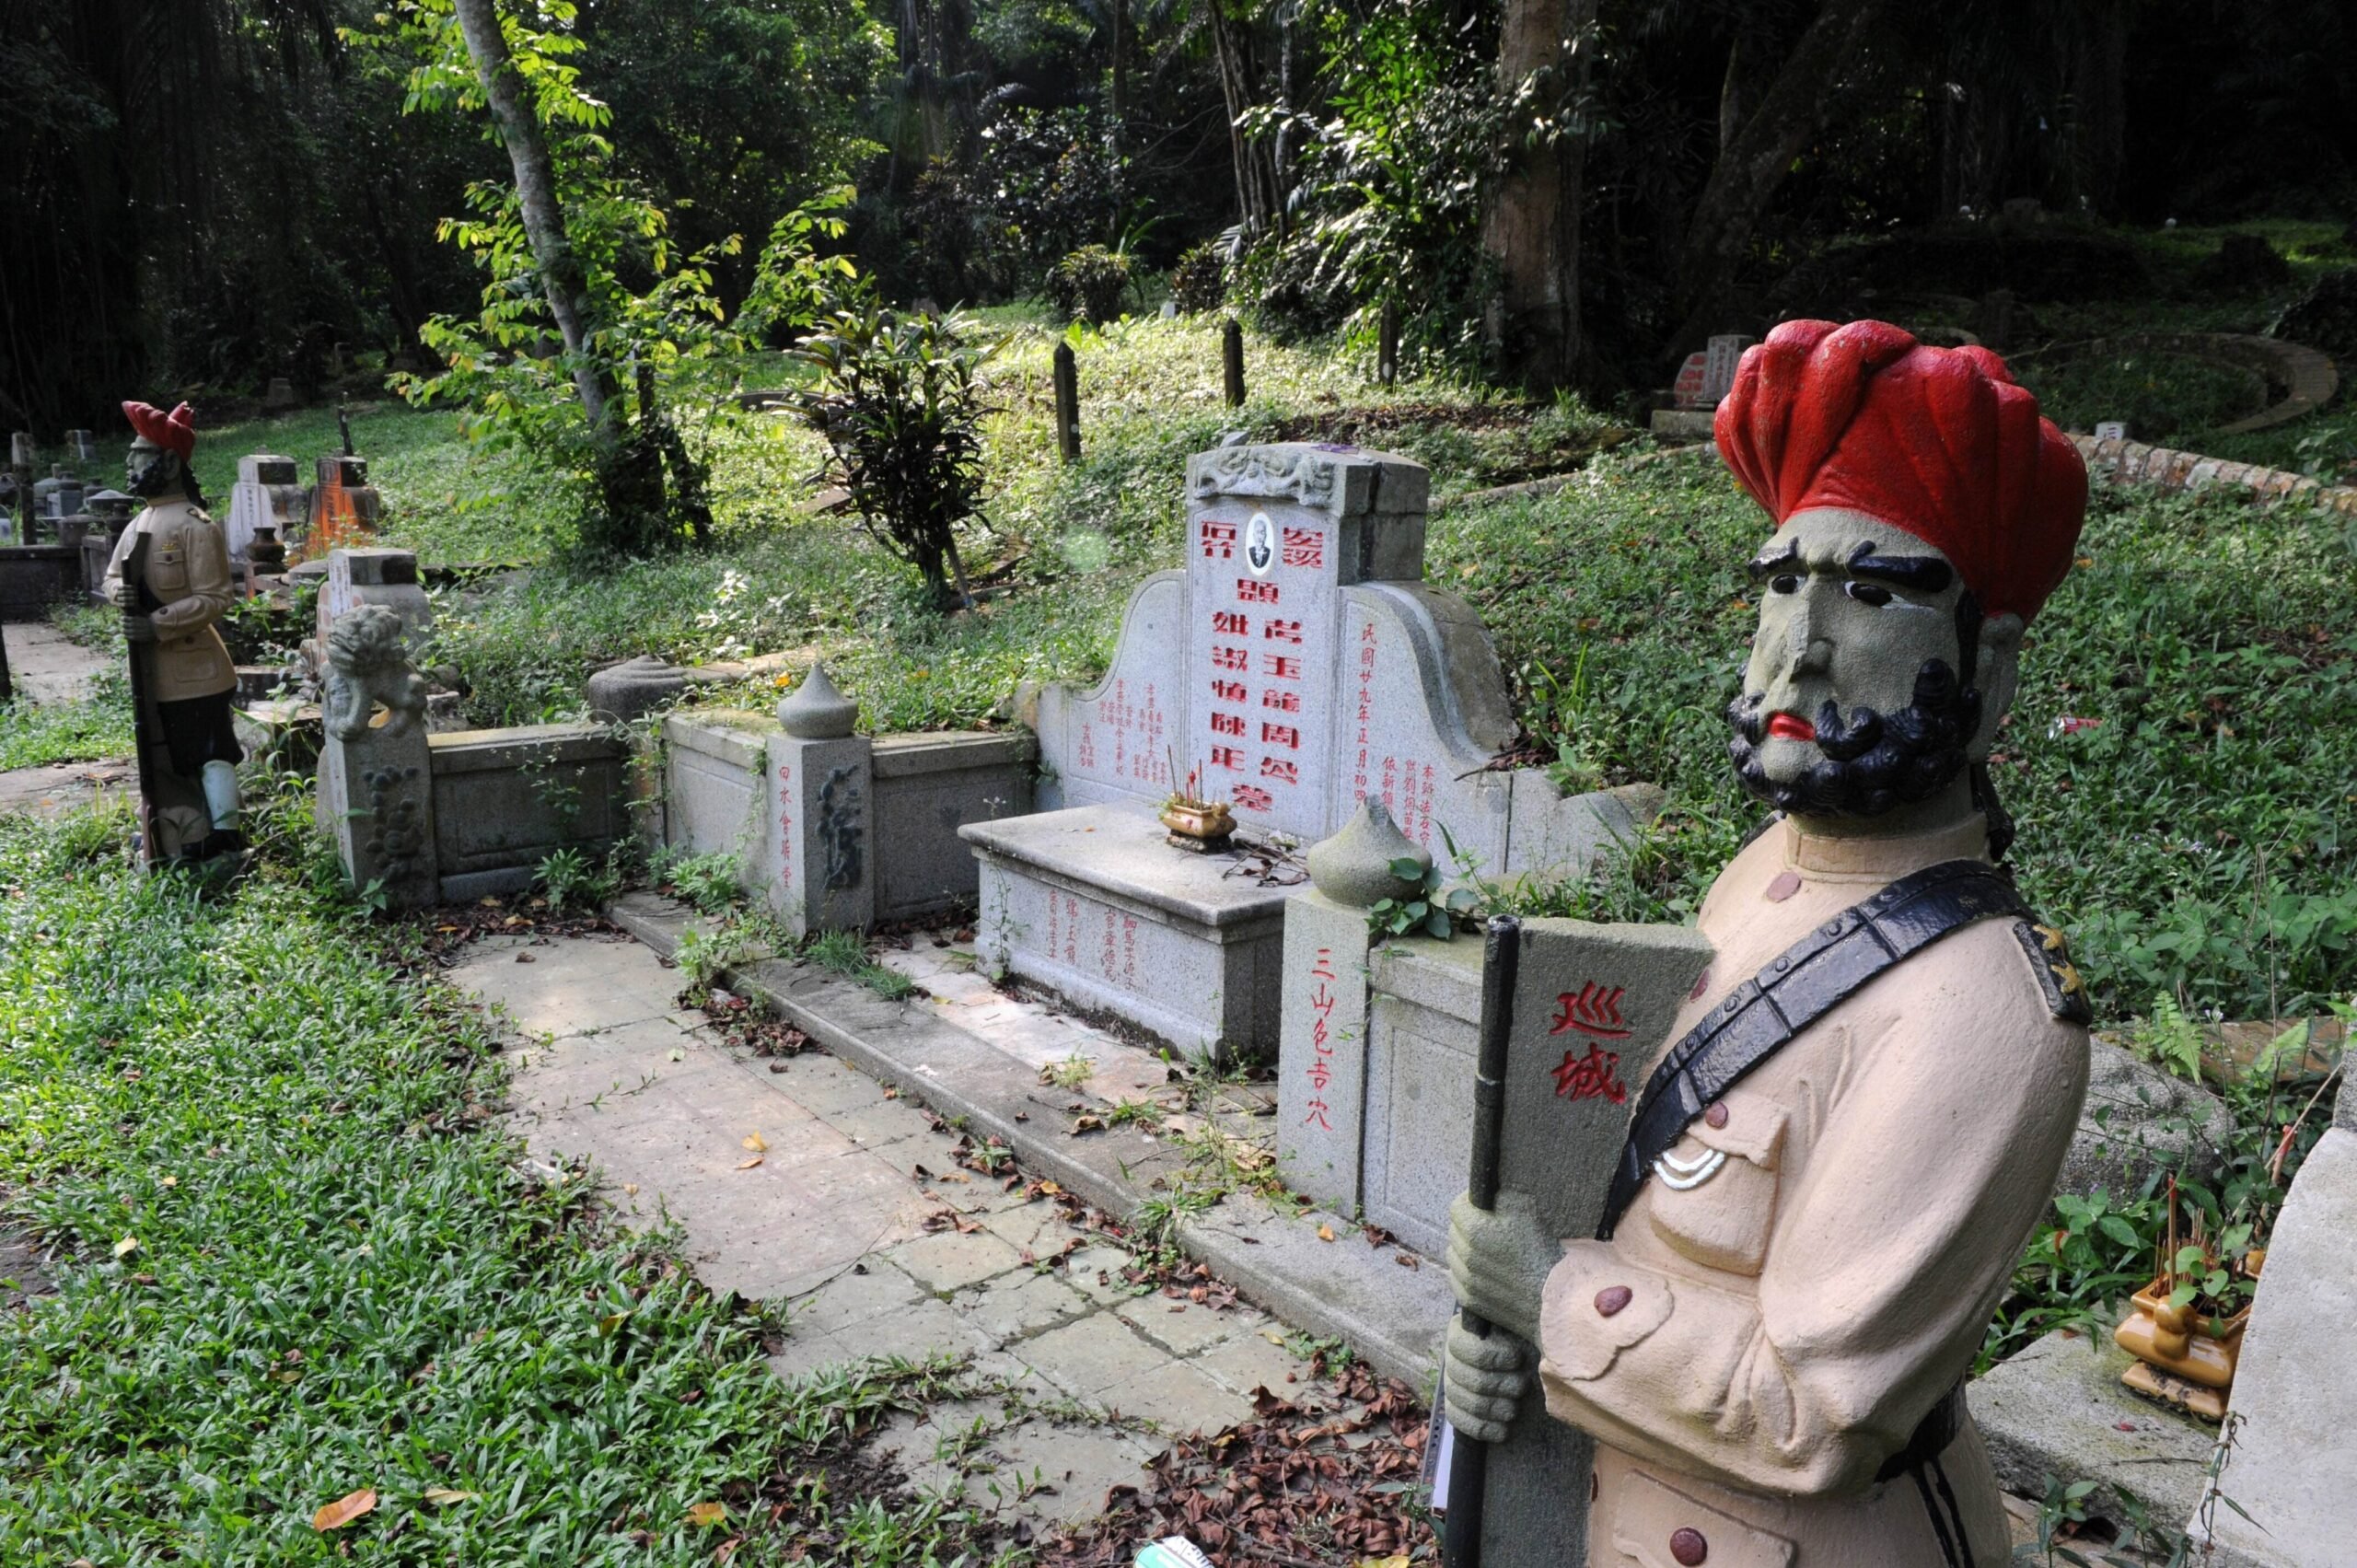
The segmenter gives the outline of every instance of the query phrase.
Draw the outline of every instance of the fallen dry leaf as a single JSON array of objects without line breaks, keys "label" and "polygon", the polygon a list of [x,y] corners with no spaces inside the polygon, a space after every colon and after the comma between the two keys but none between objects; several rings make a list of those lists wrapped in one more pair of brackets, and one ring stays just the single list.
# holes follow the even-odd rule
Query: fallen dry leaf
[{"label": "fallen dry leaf", "polygon": [[737,1168],[740,1170],[749,1169],[761,1166],[763,1162],[763,1156],[757,1155],[737,1163]]},{"label": "fallen dry leaf", "polygon": [[768,1146],[765,1141],[758,1132],[753,1132],[741,1140],[741,1146],[747,1150],[757,1153],[765,1152]]},{"label": "fallen dry leaf", "polygon": [[315,1530],[324,1532],[339,1528],[373,1511],[377,1506],[378,1497],[374,1489],[364,1487],[319,1508],[313,1516],[312,1522]]},{"label": "fallen dry leaf", "polygon": [[700,1503],[692,1505],[687,1510],[687,1516],[690,1522],[700,1527],[708,1527],[724,1521],[729,1516],[726,1504],[716,1501]]},{"label": "fallen dry leaf", "polygon": [[159,1185],[167,1189],[172,1189],[177,1187],[180,1179],[175,1176],[167,1175],[159,1179]]},{"label": "fallen dry leaf", "polygon": [[1336,1238],[1336,1235],[1331,1226],[1328,1225],[1321,1224],[1318,1229],[1317,1233],[1318,1239],[1324,1242],[1333,1242]]},{"label": "fallen dry leaf", "polygon": [[476,1500],[481,1496],[477,1492],[440,1487],[433,1487],[425,1490],[423,1495],[425,1502],[438,1505],[444,1505],[459,1502]]},{"label": "fallen dry leaf", "polygon": [[118,1259],[126,1257],[138,1249],[139,1243],[135,1237],[126,1237],[118,1241],[112,1249],[113,1256]]},{"label": "fallen dry leaf", "polygon": [[639,1186],[634,1183],[624,1183],[622,1189],[626,1195],[634,1196],[639,1192]]}]

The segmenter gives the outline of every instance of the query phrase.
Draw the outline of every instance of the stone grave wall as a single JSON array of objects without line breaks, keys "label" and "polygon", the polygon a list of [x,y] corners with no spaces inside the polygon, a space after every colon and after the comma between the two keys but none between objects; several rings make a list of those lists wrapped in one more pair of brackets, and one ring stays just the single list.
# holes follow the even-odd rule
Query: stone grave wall
[{"label": "stone grave wall", "polygon": [[1330,836],[1364,797],[1381,799],[1409,837],[1446,859],[1451,838],[1485,876],[1585,865],[1600,845],[1656,809],[1659,795],[1644,788],[1564,798],[1538,770],[1491,770],[1489,763],[1516,735],[1506,682],[1488,634],[1469,605],[1422,582],[1428,475],[1418,464],[1383,454],[1293,444],[1214,449],[1190,460],[1186,566],[1148,577],[1131,597],[1111,669],[1094,689],[1051,685],[1022,693],[1017,707],[1040,736],[1040,810],[1095,804],[1156,805],[1176,787],[1230,802],[1241,827],[1308,843]]},{"label": "stone grave wall", "polygon": [[[737,861],[740,885],[783,906],[786,882],[817,866],[819,897],[852,890],[848,885],[827,889],[829,864],[839,873],[830,879],[863,889],[873,906],[848,923],[919,917],[978,898],[978,866],[957,830],[969,823],[1025,814],[1030,807],[1035,745],[1027,734],[933,732],[795,743],[770,714],[738,712],[723,714],[673,713],[664,720],[660,842],[683,854],[727,854]],[[810,746],[851,749],[812,779],[805,758],[785,752]],[[850,758],[853,775],[829,784]],[[847,837],[844,829],[855,811],[857,825]]]},{"label": "stone grave wall", "polygon": [[426,737],[433,785],[433,820],[442,897],[450,902],[519,890],[532,884],[542,860],[561,850],[572,849],[596,861],[632,831],[630,750],[626,743],[598,725],[559,724],[435,734]]}]

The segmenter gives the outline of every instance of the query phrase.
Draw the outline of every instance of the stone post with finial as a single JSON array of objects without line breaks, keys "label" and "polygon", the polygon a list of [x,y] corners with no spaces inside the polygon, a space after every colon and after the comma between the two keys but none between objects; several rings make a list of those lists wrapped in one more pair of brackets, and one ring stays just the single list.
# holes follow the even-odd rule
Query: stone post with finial
[{"label": "stone post with finial", "polygon": [[874,865],[871,741],[855,734],[857,705],[840,691],[821,664],[814,664],[809,673],[778,705],[777,715],[784,733],[768,741],[768,799],[772,819],[766,837],[772,852],[767,880],[772,906],[787,931],[795,937],[824,930],[865,928],[874,917]]},{"label": "stone post with finial", "polygon": [[1379,798],[1368,797],[1339,832],[1309,848],[1306,858],[1313,886],[1288,901],[1285,912],[1279,1066],[1279,1149],[1286,1184],[1341,1214],[1353,1214],[1361,1203],[1368,1051],[1370,908],[1382,900],[1410,893],[1412,884],[1394,873],[1394,862],[1413,861],[1420,877],[1433,864],[1430,853],[1400,832]]}]

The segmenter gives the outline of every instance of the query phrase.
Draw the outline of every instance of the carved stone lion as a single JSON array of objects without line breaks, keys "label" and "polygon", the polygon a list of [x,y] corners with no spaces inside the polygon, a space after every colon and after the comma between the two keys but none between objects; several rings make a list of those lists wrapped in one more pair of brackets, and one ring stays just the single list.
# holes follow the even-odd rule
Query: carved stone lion
[{"label": "carved stone lion", "polygon": [[411,665],[405,645],[405,625],[398,614],[384,606],[363,605],[338,618],[329,629],[323,722],[330,734],[349,743],[371,733],[371,721],[378,704],[387,710],[387,719],[375,732],[389,739],[401,736],[422,722],[427,700],[427,682]]}]

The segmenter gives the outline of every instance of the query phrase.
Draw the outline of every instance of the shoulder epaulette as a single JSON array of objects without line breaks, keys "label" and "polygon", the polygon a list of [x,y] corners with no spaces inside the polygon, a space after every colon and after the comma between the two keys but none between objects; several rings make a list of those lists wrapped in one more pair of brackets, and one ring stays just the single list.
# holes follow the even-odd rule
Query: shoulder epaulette
[{"label": "shoulder epaulette", "polygon": [[2057,928],[2024,919],[2014,922],[2014,932],[2038,977],[2053,1017],[2084,1028],[2092,1023],[2093,1016],[2083,978],[2070,959],[2063,934]]}]

